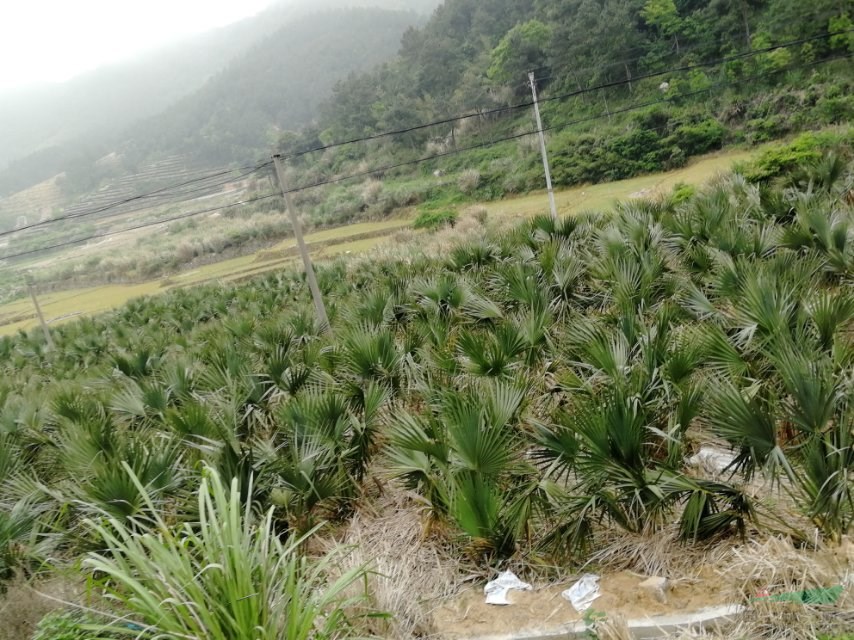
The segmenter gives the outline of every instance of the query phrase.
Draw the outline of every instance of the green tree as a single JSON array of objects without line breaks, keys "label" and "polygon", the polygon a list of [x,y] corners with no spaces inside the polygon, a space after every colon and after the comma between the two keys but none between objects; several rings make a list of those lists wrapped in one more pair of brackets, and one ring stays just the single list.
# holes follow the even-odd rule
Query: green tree
[{"label": "green tree", "polygon": [[487,74],[494,82],[502,84],[520,82],[530,70],[542,67],[546,58],[545,47],[551,36],[551,30],[547,25],[538,20],[532,20],[515,26],[503,36],[498,45],[493,49],[490,59],[490,64]]},{"label": "green tree", "polygon": [[673,0],[647,0],[641,12],[641,16],[648,25],[656,27],[663,35],[668,36],[674,35],[679,31],[682,21],[680,17],[676,6]]},{"label": "green tree", "polygon": [[828,32],[836,34],[830,37],[830,49],[854,52],[854,23],[847,12],[829,19]]}]

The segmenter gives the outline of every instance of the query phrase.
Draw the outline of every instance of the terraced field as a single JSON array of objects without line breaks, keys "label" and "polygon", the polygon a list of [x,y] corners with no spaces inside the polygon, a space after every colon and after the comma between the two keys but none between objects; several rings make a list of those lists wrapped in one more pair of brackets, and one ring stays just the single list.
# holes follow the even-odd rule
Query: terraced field
[{"label": "terraced field", "polygon": [[[112,284],[47,293],[39,297],[45,316],[50,323],[63,322],[82,315],[94,314],[117,307],[134,298],[178,287],[185,287],[218,280],[225,282],[245,279],[293,264],[297,258],[294,239],[287,239],[272,247],[239,257],[220,261],[178,274],[137,284]],[[663,174],[656,174],[615,182],[569,189],[555,193],[560,213],[567,213],[606,208],[615,201],[669,190],[679,182],[700,183],[727,169],[734,163],[749,158],[754,151],[735,150],[714,154],[698,159],[681,169]],[[316,232],[305,236],[314,258],[320,261],[343,254],[365,252],[387,242],[392,235],[411,224],[410,217],[404,216],[382,221],[358,223]],[[483,204],[491,217],[510,220],[524,218],[543,211],[546,203],[543,193],[537,193]],[[35,327],[37,320],[31,302],[27,297],[0,307],[0,336]]]}]

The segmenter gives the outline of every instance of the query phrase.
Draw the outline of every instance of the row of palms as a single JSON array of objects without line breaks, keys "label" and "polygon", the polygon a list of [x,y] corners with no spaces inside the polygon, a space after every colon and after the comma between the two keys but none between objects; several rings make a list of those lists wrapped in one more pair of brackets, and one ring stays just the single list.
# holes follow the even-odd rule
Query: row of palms
[{"label": "row of palms", "polygon": [[[151,500],[165,522],[191,521],[199,515],[193,495],[205,466],[225,479],[237,478],[245,499],[272,507],[277,533],[311,531],[320,520],[344,520],[367,494],[391,480],[422,496],[428,529],[453,537],[473,558],[492,563],[521,553],[576,558],[604,527],[654,533],[677,521],[681,538],[688,541],[745,532],[772,503],[752,498],[748,480],[762,472],[794,499],[800,514],[771,513],[798,534],[815,525],[831,540],[848,532],[854,519],[852,428],[854,424],[854,212],[843,196],[851,187],[851,169],[835,156],[769,185],[755,185],[733,174],[692,197],[624,203],[611,215],[585,215],[554,221],[546,217],[458,245],[439,259],[413,251],[411,257],[329,265],[318,272],[335,332],[325,332],[313,320],[304,283],[296,273],[273,274],[239,287],[208,286],[135,301],[115,313],[57,327],[53,351],[34,333],[0,341],[4,379],[0,384],[0,575],[42,559],[71,558],[100,544],[85,519],[104,515],[138,528]],[[712,477],[687,470],[686,459],[706,439],[731,445],[735,462],[725,474]]]}]

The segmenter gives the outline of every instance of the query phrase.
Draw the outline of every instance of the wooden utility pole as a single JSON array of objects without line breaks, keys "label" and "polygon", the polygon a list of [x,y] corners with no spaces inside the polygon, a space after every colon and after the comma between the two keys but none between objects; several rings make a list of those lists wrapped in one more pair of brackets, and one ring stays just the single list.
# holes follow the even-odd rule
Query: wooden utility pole
[{"label": "wooden utility pole", "polygon": [[555,199],[551,180],[550,169],[547,152],[537,94],[535,76],[532,70],[528,75],[533,97],[533,103],[535,114],[545,175],[550,207],[550,211],[552,219],[557,220],[557,212]]},{"label": "wooden utility pole", "polygon": [[322,327],[326,330],[330,328],[329,322],[324,303],[318,285],[307,247],[304,240],[301,227],[288,190],[285,181],[281,155],[275,154],[273,159],[278,180],[292,224],[297,245],[302,258],[306,274],[306,278],[312,295],[318,318]]},{"label": "wooden utility pole", "polygon": [[54,349],[54,343],[40,306],[33,286],[31,277],[28,275],[26,278],[28,290],[31,297],[41,326],[44,334],[47,345],[50,349]]}]

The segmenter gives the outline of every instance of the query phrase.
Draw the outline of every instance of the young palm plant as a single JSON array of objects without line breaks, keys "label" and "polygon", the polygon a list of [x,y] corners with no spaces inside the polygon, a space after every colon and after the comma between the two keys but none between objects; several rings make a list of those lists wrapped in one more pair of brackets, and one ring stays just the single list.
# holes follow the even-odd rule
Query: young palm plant
[{"label": "young palm plant", "polygon": [[515,382],[483,381],[458,391],[449,389],[435,393],[428,416],[414,416],[405,412],[393,418],[389,432],[387,450],[390,472],[411,489],[419,491],[429,503],[433,522],[449,518],[467,537],[470,551],[475,557],[488,561],[499,560],[513,555],[529,526],[537,485],[532,467],[525,462],[522,453],[523,439],[517,425],[526,389]]}]

